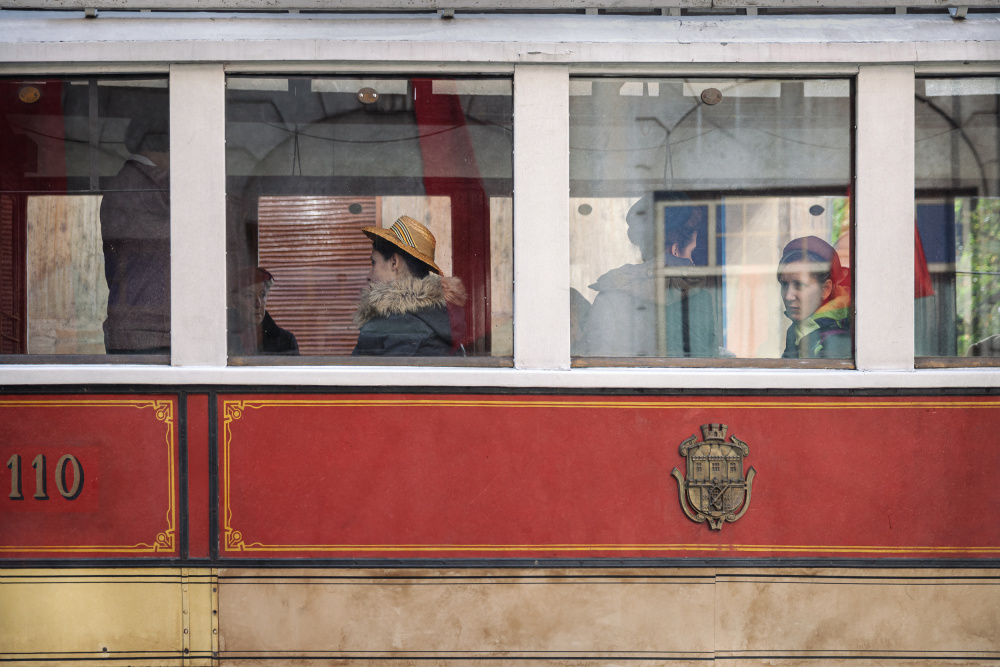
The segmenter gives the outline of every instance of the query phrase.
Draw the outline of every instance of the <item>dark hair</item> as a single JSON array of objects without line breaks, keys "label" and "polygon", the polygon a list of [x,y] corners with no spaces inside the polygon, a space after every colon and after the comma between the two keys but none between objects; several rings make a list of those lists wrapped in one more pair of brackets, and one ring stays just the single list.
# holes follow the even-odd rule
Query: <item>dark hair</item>
[{"label": "dark hair", "polygon": [[692,216],[680,222],[671,225],[669,218],[664,231],[664,247],[668,254],[675,243],[683,250],[689,246],[695,237],[697,230],[697,226]]},{"label": "dark hair", "polygon": [[809,272],[822,286],[828,280],[832,280],[832,264],[836,252],[832,246],[817,237],[811,236],[794,240],[785,246],[777,271],[778,280],[788,265],[797,262],[805,262],[818,268]]},{"label": "dark hair", "polygon": [[682,248],[690,244],[697,230],[699,219],[698,208],[685,204],[690,201],[686,194],[679,192],[667,192],[657,197],[648,194],[639,199],[629,210],[626,217],[629,240],[640,249],[644,261],[654,258],[656,253],[655,234],[655,207],[657,202],[663,201],[669,203],[664,209],[664,248],[668,253],[674,243],[680,244]]},{"label": "dark hair", "polygon": [[410,273],[416,278],[421,279],[425,277],[432,272],[431,268],[425,263],[403,251],[399,247],[392,243],[379,237],[373,238],[373,249],[377,252],[388,262],[394,254],[400,256],[405,263]]}]

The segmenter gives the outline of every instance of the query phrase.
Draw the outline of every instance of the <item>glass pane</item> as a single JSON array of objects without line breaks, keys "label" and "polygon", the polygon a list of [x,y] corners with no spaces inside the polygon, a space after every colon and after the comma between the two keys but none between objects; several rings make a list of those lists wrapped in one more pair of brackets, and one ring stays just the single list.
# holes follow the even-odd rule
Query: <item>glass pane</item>
[{"label": "glass pane", "polygon": [[915,344],[917,356],[944,357],[1000,357],[1000,215],[1000,78],[928,79],[916,81],[916,197]]},{"label": "glass pane", "polygon": [[227,157],[230,355],[510,357],[512,353],[512,87],[511,79],[295,78],[230,77],[227,81]]},{"label": "glass pane", "polygon": [[850,252],[851,88],[849,80],[714,80],[579,78],[570,83],[572,355],[579,357],[824,358],[851,358]]},{"label": "glass pane", "polygon": [[34,79],[30,80],[0,80],[0,354],[168,354],[170,343],[169,101],[166,79]]}]

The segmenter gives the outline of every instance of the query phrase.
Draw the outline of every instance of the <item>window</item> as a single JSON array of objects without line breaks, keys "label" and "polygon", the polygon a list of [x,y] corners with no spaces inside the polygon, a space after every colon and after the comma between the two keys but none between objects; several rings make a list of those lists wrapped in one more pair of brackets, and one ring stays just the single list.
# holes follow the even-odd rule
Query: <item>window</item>
[{"label": "window", "polygon": [[577,364],[614,363],[614,358],[626,358],[625,363],[647,363],[637,358],[698,357],[717,364],[721,358],[760,359],[819,359],[821,364],[849,363],[852,353],[852,316],[850,276],[851,82],[847,80],[733,80],[575,78],[570,81],[571,274],[572,352]]},{"label": "window", "polygon": [[1000,357],[1000,175],[1000,78],[916,80],[915,154],[916,166],[915,346],[917,357]]},{"label": "window", "polygon": [[169,103],[166,79],[70,79],[36,78],[0,81],[0,355],[108,355],[107,360],[124,360],[121,355],[162,355],[145,361],[168,361],[170,339]]},{"label": "window", "polygon": [[293,361],[293,357],[435,357],[442,362],[470,357],[510,364],[512,350],[512,83],[510,79],[231,77],[227,79],[227,188],[228,192],[229,354],[234,363],[259,363],[258,354]]}]

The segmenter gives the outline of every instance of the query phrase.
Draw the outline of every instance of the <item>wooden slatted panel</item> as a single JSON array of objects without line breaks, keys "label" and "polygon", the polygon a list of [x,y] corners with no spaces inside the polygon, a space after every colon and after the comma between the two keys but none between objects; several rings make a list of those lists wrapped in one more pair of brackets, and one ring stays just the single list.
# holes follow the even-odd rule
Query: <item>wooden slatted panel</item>
[{"label": "wooden slatted panel", "polygon": [[24,353],[22,330],[20,270],[15,261],[19,254],[15,251],[14,214],[14,197],[2,196],[0,200],[0,354]]},{"label": "wooden slatted panel", "polygon": [[[268,298],[267,309],[279,326],[292,332],[296,337],[302,355],[349,355],[356,344],[358,332],[352,322],[360,292],[365,284],[370,266],[371,242],[359,231],[363,226],[377,226],[378,215],[376,199],[372,197],[339,197],[281,196],[261,198],[259,204],[259,265],[271,271],[275,278],[275,284]],[[349,209],[354,204],[360,205],[362,211],[353,214]]]}]

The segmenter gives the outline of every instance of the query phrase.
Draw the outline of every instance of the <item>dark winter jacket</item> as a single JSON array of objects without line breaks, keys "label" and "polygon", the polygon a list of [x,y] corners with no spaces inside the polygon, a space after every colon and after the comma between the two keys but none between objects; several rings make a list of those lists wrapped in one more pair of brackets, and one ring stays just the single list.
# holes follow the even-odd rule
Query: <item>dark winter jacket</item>
[{"label": "dark winter jacket", "polygon": [[454,354],[461,342],[464,332],[464,312],[462,308],[466,299],[464,288],[458,278],[442,278],[434,273],[422,279],[405,278],[387,283],[375,283],[363,294],[353,321],[360,330],[357,344],[352,354],[356,356],[444,356]]},{"label": "dark winter jacket", "polygon": [[105,346],[108,351],[136,352],[170,348],[170,221],[169,174],[167,170],[146,164],[134,158],[128,161],[111,181],[101,203],[100,216],[105,264],[105,273],[109,291],[107,317],[104,323]]},{"label": "dark winter jacket", "polygon": [[265,311],[264,319],[261,324],[262,336],[259,354],[270,355],[280,355],[299,356],[299,350],[296,338],[291,332],[281,328],[277,325],[269,313]]}]

